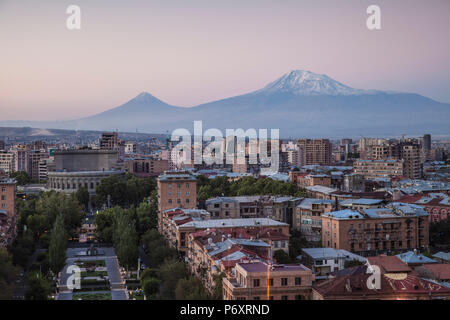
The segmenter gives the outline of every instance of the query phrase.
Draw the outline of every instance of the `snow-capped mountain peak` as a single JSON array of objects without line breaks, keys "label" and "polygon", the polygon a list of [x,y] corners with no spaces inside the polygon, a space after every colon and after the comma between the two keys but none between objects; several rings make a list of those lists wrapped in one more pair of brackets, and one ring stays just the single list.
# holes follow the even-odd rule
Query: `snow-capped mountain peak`
[{"label": "snow-capped mountain peak", "polygon": [[269,84],[264,88],[261,91],[269,93],[291,93],[297,95],[352,95],[370,93],[369,91],[352,88],[330,78],[326,75],[317,74],[309,71],[301,70],[294,70],[288,73],[287,73],[275,81]]}]

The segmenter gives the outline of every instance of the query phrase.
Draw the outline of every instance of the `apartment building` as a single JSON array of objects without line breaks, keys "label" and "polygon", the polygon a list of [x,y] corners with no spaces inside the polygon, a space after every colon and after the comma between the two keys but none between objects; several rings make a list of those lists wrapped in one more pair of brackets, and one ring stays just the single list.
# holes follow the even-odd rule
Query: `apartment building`
[{"label": "apartment building", "polygon": [[360,256],[345,250],[339,250],[331,248],[303,248],[302,250],[301,261],[305,266],[311,269],[315,276],[315,280],[325,279],[329,277],[331,273],[337,272],[337,271],[345,269],[346,266],[346,262],[350,262],[355,260],[362,263],[366,263],[366,258]]},{"label": "apartment building", "polygon": [[188,247],[186,258],[190,272],[199,278],[207,289],[212,292],[216,286],[215,277],[220,274],[224,274],[229,275],[234,273],[235,265],[240,262],[263,260],[269,260],[271,252],[269,244],[260,239],[250,238],[232,238],[232,235],[218,230],[213,229],[211,230],[205,230],[189,234]]},{"label": "apartment building", "polygon": [[355,174],[363,175],[365,179],[372,179],[376,178],[389,177],[404,176],[405,173],[404,168],[404,160],[395,160],[391,159],[387,160],[365,160],[359,159],[354,162],[354,170]]},{"label": "apartment building", "polygon": [[124,167],[126,171],[137,176],[142,177],[151,177],[158,176],[169,170],[169,160],[156,159],[150,158],[135,158],[131,159],[125,159]]},{"label": "apartment building", "polygon": [[429,214],[429,222],[433,223],[445,220],[449,218],[450,214],[450,196],[446,193],[430,193],[428,194],[420,193],[415,195],[407,195],[402,197],[397,200],[398,202],[415,204],[424,208]]},{"label": "apartment building", "polygon": [[17,217],[16,208],[16,182],[14,179],[4,178],[0,180],[0,247],[5,247],[12,243],[15,237],[16,233],[16,221]]},{"label": "apartment building", "polygon": [[381,274],[379,284],[381,289],[371,289],[366,285],[372,275],[364,270],[355,274],[347,274],[319,282],[314,284],[312,288],[312,299],[315,300],[435,300],[450,300],[450,288],[429,280],[420,278],[417,276],[404,273],[405,274],[389,273]]},{"label": "apartment building", "polygon": [[297,186],[300,187],[305,187],[319,185],[329,187],[331,186],[331,177],[330,175],[320,174],[309,174],[305,175],[298,175],[296,181]]},{"label": "apartment building", "polygon": [[295,216],[294,222],[295,220],[294,228],[301,231],[303,236],[309,241],[321,241],[322,221],[321,217],[323,213],[333,211],[335,208],[335,201],[326,199],[318,199],[306,198],[296,207]]},{"label": "apartment building", "polygon": [[29,164],[28,169],[29,169],[28,173],[31,179],[36,180],[41,180],[40,177],[40,169],[41,161],[42,161],[49,158],[49,156],[48,152],[43,149],[39,150],[33,150],[29,152]]},{"label": "apartment building", "polygon": [[15,154],[12,152],[0,151],[0,171],[3,171],[8,174],[13,172],[14,170],[15,172]]},{"label": "apartment building", "polygon": [[414,248],[422,248],[428,246],[429,242],[429,232],[428,213],[421,207],[409,204],[399,203],[392,203],[383,208],[377,208],[354,210],[348,209],[326,213],[322,214],[322,246],[337,249],[341,249],[366,255],[377,253],[392,251],[405,251]]},{"label": "apartment building", "polygon": [[303,150],[302,155],[302,161],[303,165],[331,165],[332,161],[332,146],[331,142],[327,139],[298,139],[297,142],[298,147]]},{"label": "apartment building", "polygon": [[309,297],[314,277],[311,270],[301,264],[283,265],[272,265],[265,262],[251,262],[247,263],[237,263],[235,267],[235,276],[224,278],[222,283],[223,289],[223,300],[301,300]]},{"label": "apartment building", "polygon": [[188,172],[184,171],[165,171],[164,174],[160,175],[157,180],[158,194],[158,207],[159,213],[172,208],[183,208],[192,209],[197,207],[197,201],[196,178]]},{"label": "apartment building", "polygon": [[257,218],[268,218],[287,223],[292,226],[294,218],[293,219],[296,205],[303,199],[289,196],[270,196],[265,195],[261,196],[250,196],[228,197],[217,197],[212,199],[208,199],[205,204],[207,209],[211,214],[213,218]]},{"label": "apartment building", "polygon": [[411,144],[402,145],[401,153],[401,157],[404,161],[404,172],[405,176],[411,179],[418,179],[422,178],[423,174],[423,166],[421,154],[421,147],[419,144],[409,143]]},{"label": "apartment building", "polygon": [[189,234],[208,229],[210,230],[214,229],[232,235],[236,238],[255,238],[263,240],[270,239],[270,243],[274,250],[281,249],[288,253],[289,241],[289,226],[288,224],[265,218],[227,219],[210,219],[210,213],[205,210],[176,208],[174,209],[163,211],[158,222],[160,232],[168,241],[169,245],[175,248],[183,254],[187,253],[188,245],[188,238]]}]

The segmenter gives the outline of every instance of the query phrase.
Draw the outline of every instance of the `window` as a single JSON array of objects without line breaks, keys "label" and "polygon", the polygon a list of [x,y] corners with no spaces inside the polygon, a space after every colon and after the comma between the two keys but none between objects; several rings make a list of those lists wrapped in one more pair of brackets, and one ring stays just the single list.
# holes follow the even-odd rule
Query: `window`
[{"label": "window", "polygon": [[288,279],[286,278],[281,278],[281,285],[283,286],[287,286],[288,284]]},{"label": "window", "polygon": [[258,296],[254,297],[253,296],[253,300],[260,300],[260,297]]},{"label": "window", "polygon": [[168,203],[171,204],[172,204],[172,199],[168,199]]},{"label": "window", "polygon": [[189,183],[186,183],[186,187],[188,190],[189,187]]},{"label": "window", "polygon": [[301,278],[300,277],[296,277],[295,280],[295,285],[297,286],[301,285]]},{"label": "window", "polygon": [[186,199],[186,203],[189,203],[191,201],[188,199]]},{"label": "window", "polygon": [[177,199],[177,203],[180,204],[181,204],[181,199]]},{"label": "window", "polygon": [[269,286],[273,286],[274,284],[274,280],[273,279],[269,279]]},{"label": "window", "polygon": [[2,192],[6,192],[6,187],[2,187]]},{"label": "window", "polygon": [[260,285],[260,279],[253,279],[253,287],[259,287]]},{"label": "window", "polygon": [[1,207],[4,208],[6,208],[6,204],[4,203],[2,203]]},{"label": "window", "polygon": [[1,198],[1,200],[6,200],[6,196],[4,195],[2,195]]},{"label": "window", "polygon": [[288,300],[288,296],[284,295],[281,297],[281,300]]}]

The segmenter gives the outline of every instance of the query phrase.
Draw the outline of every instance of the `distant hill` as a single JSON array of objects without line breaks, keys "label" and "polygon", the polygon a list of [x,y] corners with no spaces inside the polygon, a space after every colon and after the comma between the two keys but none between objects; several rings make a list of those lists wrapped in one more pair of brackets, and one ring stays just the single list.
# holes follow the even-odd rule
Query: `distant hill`
[{"label": "distant hill", "polygon": [[166,133],[178,128],[185,128],[193,132],[193,120],[203,120],[203,129],[216,128],[223,130],[227,128],[279,128],[281,137],[295,136],[316,137],[335,137],[371,135],[384,136],[405,134],[416,135],[427,133],[438,135],[450,135],[450,104],[441,103],[417,94],[355,89],[347,86],[326,76],[302,70],[293,70],[260,90],[246,94],[187,108],[170,105],[145,92],[120,106],[90,117],[70,121],[54,122],[0,121],[0,125],[9,126],[27,126],[41,128],[77,129],[90,130],[116,130],[133,132],[137,129],[141,132]]}]

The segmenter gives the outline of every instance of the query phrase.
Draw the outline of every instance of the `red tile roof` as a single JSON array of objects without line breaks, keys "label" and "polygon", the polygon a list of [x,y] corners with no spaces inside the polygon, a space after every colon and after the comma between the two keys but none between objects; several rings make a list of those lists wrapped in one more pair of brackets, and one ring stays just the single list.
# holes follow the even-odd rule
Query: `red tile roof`
[{"label": "red tile roof", "polygon": [[399,273],[403,272],[410,273],[413,271],[409,266],[396,256],[379,255],[379,256],[372,257],[368,257],[367,260],[370,265],[376,265],[380,267],[382,273]]}]

